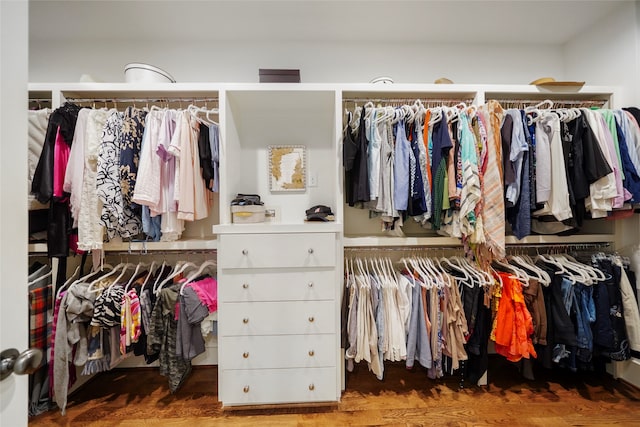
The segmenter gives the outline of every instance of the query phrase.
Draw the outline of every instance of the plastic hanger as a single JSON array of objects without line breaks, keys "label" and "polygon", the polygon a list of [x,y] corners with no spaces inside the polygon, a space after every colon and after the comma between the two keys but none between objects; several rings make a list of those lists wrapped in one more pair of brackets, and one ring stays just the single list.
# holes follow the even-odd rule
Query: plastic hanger
[{"label": "plastic hanger", "polygon": [[456,277],[456,279],[460,279],[461,281],[467,285],[468,285],[471,279],[465,269],[460,267],[452,262],[449,258],[443,257],[442,256],[441,261],[441,262],[449,266],[453,270],[454,270],[462,274],[464,278],[460,278]]},{"label": "plastic hanger", "polygon": [[154,269],[156,266],[156,261],[154,260],[152,260],[152,262],[149,268],[148,274],[143,282],[141,286],[140,293],[142,293],[142,292],[149,281],[152,275],[153,275]]},{"label": "plastic hanger", "polygon": [[180,294],[183,295],[183,291],[186,285],[193,282],[195,279],[202,275],[202,274],[208,266],[209,267],[215,267],[217,266],[216,262],[208,260],[203,262],[200,266],[197,271],[189,275],[187,279],[182,285],[180,289]]},{"label": "plastic hanger", "polygon": [[[30,286],[41,281],[42,280],[52,276],[53,271],[51,268],[48,272],[41,276],[27,283],[27,286]],[[76,270],[76,273],[79,269],[79,266]]]},{"label": "plastic hanger", "polygon": [[127,270],[132,267],[135,267],[135,264],[129,263],[124,263],[119,276],[113,281],[109,287],[110,288],[111,288],[116,285],[119,284],[120,281],[124,276]]},{"label": "plastic hanger", "polygon": [[156,287],[154,287],[154,293],[158,293],[162,288],[174,278],[185,271],[189,268],[197,268],[196,264],[187,261],[178,268],[177,268],[166,278]]},{"label": "plastic hanger", "polygon": [[105,274],[95,278],[90,284],[88,288],[88,291],[93,292],[100,292],[103,290],[101,289],[97,289],[96,290],[95,285],[102,280],[115,274],[127,264],[125,263],[121,263],[117,265],[112,269],[112,270]]},{"label": "plastic hanger", "polygon": [[421,257],[417,259],[421,265],[425,268],[425,270],[429,275],[431,279],[431,282],[435,287],[440,288],[445,285],[445,279],[441,272],[436,268],[431,259],[425,257]]},{"label": "plastic hanger", "polygon": [[63,285],[59,287],[57,292],[56,294],[58,295],[60,291],[68,286],[74,281],[74,277],[78,274],[80,270],[80,266],[77,266],[73,274],[67,279]]},{"label": "plastic hanger", "polygon": [[594,280],[599,281],[603,281],[607,280],[607,278],[603,271],[599,269],[587,264],[581,263],[571,256],[567,254],[563,254],[564,256],[572,261],[584,266],[585,269],[590,272],[590,274]]},{"label": "plastic hanger", "polygon": [[476,285],[481,287],[484,282],[484,278],[475,266],[469,262],[466,258],[457,256],[453,258],[458,262],[458,264],[465,268],[470,275],[473,280],[472,286]]},{"label": "plastic hanger", "polygon": [[142,267],[146,267],[148,264],[139,262],[141,263],[138,263],[133,274],[125,286],[125,293],[128,291],[131,285],[134,281],[139,272]]},{"label": "plastic hanger", "polygon": [[512,256],[508,258],[509,262],[514,265],[519,266],[531,273],[534,277],[537,280],[545,286],[550,284],[551,280],[548,274],[538,267],[534,265],[527,262],[521,258],[517,256]]}]

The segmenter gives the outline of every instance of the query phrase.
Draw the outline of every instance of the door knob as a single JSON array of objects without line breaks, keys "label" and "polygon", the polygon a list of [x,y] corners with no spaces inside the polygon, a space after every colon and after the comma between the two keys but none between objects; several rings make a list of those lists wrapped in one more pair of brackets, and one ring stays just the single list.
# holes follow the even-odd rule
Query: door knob
[{"label": "door knob", "polygon": [[28,349],[21,353],[20,353],[15,349],[9,349],[0,353],[0,380],[2,380],[9,376],[11,373],[15,373],[19,375],[30,374],[34,372],[39,368],[42,361],[43,355],[42,351],[39,349]]}]

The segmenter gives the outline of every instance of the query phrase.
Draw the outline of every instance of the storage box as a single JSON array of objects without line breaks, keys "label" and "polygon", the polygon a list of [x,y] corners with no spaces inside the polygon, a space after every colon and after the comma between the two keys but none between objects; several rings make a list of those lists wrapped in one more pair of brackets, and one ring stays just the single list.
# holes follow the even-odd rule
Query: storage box
[{"label": "storage box", "polygon": [[300,83],[300,69],[259,69],[259,79],[260,83]]},{"label": "storage box", "polygon": [[232,222],[240,224],[243,223],[259,223],[265,221],[265,207],[262,205],[245,205],[243,206],[231,206]]}]

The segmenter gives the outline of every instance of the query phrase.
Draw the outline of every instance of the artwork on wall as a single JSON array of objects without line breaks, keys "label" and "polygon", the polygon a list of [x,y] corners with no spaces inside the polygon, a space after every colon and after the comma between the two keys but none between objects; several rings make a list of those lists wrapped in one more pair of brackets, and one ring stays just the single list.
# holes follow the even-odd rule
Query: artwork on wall
[{"label": "artwork on wall", "polygon": [[306,147],[301,145],[277,145],[268,147],[269,171],[269,188],[271,192],[304,192],[306,189]]}]

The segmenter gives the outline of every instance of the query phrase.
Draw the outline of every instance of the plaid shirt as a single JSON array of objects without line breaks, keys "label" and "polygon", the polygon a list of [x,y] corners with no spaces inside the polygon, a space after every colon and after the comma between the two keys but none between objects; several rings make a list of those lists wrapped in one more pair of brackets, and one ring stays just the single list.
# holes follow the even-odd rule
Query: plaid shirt
[{"label": "plaid shirt", "polygon": [[50,283],[49,285],[29,291],[29,344],[31,348],[36,348],[41,349],[46,355],[46,350],[51,339],[51,324],[53,304],[52,303],[52,287]]}]

